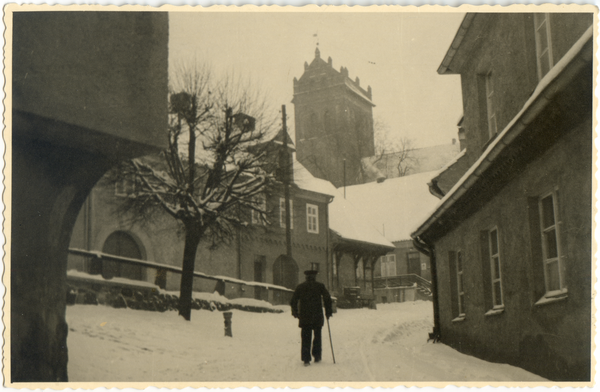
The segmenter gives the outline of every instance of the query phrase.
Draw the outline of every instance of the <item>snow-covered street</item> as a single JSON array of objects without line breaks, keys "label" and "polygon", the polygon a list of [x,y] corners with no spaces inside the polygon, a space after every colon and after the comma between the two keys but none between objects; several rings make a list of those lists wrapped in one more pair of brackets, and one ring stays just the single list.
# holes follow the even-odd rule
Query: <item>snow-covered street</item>
[{"label": "snow-covered street", "polygon": [[432,303],[418,301],[379,305],[377,310],[363,309],[339,310],[330,320],[336,363],[333,363],[326,324],[323,330],[323,361],[305,368],[300,360],[300,330],[295,319],[290,315],[289,306],[282,306],[283,313],[255,313],[233,310],[233,337],[225,337],[223,315],[219,311],[193,310],[191,322],[186,322],[173,311],[164,313],[89,305],[74,305],[67,308],[69,363],[69,381],[129,381],[133,382],[152,381],[263,381],[379,381],[543,381],[544,379],[519,368],[503,364],[495,364],[462,354],[443,344],[426,343],[427,334],[432,328]]}]

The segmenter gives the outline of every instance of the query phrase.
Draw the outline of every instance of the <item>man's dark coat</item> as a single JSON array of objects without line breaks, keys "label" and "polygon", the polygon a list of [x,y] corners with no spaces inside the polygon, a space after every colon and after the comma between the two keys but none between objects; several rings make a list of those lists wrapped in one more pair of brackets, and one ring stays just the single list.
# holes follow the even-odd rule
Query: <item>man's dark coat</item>
[{"label": "man's dark coat", "polygon": [[320,328],[324,325],[324,321],[321,298],[322,297],[327,317],[331,316],[332,312],[332,303],[330,294],[322,283],[314,281],[306,281],[297,286],[291,300],[291,305],[292,315],[299,318],[299,328]]}]

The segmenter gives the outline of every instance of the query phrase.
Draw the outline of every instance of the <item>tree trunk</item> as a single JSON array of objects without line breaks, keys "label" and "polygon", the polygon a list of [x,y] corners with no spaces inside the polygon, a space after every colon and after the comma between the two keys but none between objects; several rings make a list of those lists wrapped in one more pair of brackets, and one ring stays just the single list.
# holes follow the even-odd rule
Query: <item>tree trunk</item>
[{"label": "tree trunk", "polygon": [[197,250],[202,234],[202,230],[193,224],[185,224],[185,230],[186,230],[181,280],[180,288],[179,309],[179,315],[183,316],[185,320],[189,321],[191,318],[191,311],[194,267]]}]

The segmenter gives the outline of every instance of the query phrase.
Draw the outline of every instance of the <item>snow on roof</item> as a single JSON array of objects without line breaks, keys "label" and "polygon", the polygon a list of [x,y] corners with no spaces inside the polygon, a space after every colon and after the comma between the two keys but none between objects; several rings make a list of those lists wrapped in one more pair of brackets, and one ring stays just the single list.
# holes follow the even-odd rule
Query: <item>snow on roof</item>
[{"label": "snow on roof", "polygon": [[438,175],[440,171],[432,171],[413,175],[388,179],[381,183],[376,182],[351,186],[346,188],[347,199],[355,205],[360,205],[362,210],[370,219],[372,223],[386,239],[393,242],[410,239],[411,230],[417,222],[421,221],[437,204],[439,200],[429,192],[428,183],[433,178]]},{"label": "snow on roof", "polygon": [[372,225],[371,221],[365,213],[349,200],[344,198],[343,192],[335,188],[333,184],[328,181],[316,178],[300,163],[294,159],[294,181],[300,188],[332,196],[335,197],[329,206],[329,227],[345,239],[369,243],[384,246],[393,247],[394,245],[389,241]]},{"label": "snow on roof", "polygon": [[302,189],[311,191],[331,196],[337,196],[338,194],[335,187],[329,181],[321,179],[315,177],[298,161],[294,157],[293,162],[293,169],[294,183]]},{"label": "snow on roof", "polygon": [[450,161],[443,167],[438,171],[441,173],[445,171],[458,162],[462,157],[466,155],[466,153],[467,149],[465,147],[460,153],[455,156],[455,158]]},{"label": "snow on roof", "polygon": [[354,84],[349,78],[345,78],[345,85],[353,92],[368,102],[370,105],[375,106],[375,105],[369,97],[360,89],[356,86]]},{"label": "snow on roof", "polygon": [[[583,51],[586,46],[593,38],[593,25],[587,30],[569,50],[540,81],[534,91],[517,114],[488,146],[478,159],[436,205],[420,220],[416,221],[411,233],[417,236],[421,235],[427,228],[455,203],[458,198],[476,181],[482,171],[488,167],[506,146],[510,145],[517,135],[525,130],[531,119],[524,120],[525,116],[539,113],[540,108],[545,107],[561,85],[556,81],[562,78],[569,81],[573,74],[569,75],[564,71],[568,66],[583,67],[589,61]],[[575,62],[580,55],[580,61]],[[555,88],[551,86],[556,82]]]},{"label": "snow on roof", "polygon": [[129,279],[120,277],[114,277],[110,279],[106,279],[101,275],[96,275],[90,274],[73,269],[67,270],[67,276],[71,278],[77,278],[87,280],[92,280],[102,282],[108,282],[114,284],[131,285],[155,289],[159,288],[158,286],[152,283],[144,281],[136,280]]},{"label": "snow on roof", "polygon": [[329,211],[330,215],[330,227],[344,239],[366,242],[383,246],[394,247],[394,245],[376,229],[366,210],[361,206],[359,209],[356,204],[344,197],[342,192],[338,192],[338,195],[330,205]]}]

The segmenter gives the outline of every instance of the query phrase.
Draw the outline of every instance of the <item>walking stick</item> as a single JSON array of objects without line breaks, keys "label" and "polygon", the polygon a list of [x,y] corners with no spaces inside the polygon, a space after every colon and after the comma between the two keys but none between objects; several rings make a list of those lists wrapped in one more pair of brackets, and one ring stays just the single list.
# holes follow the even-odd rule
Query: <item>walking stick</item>
[{"label": "walking stick", "polygon": [[328,332],[329,332],[330,344],[333,360],[334,365],[336,363],[335,358],[332,341],[330,326],[329,322],[329,318],[327,318]]}]

